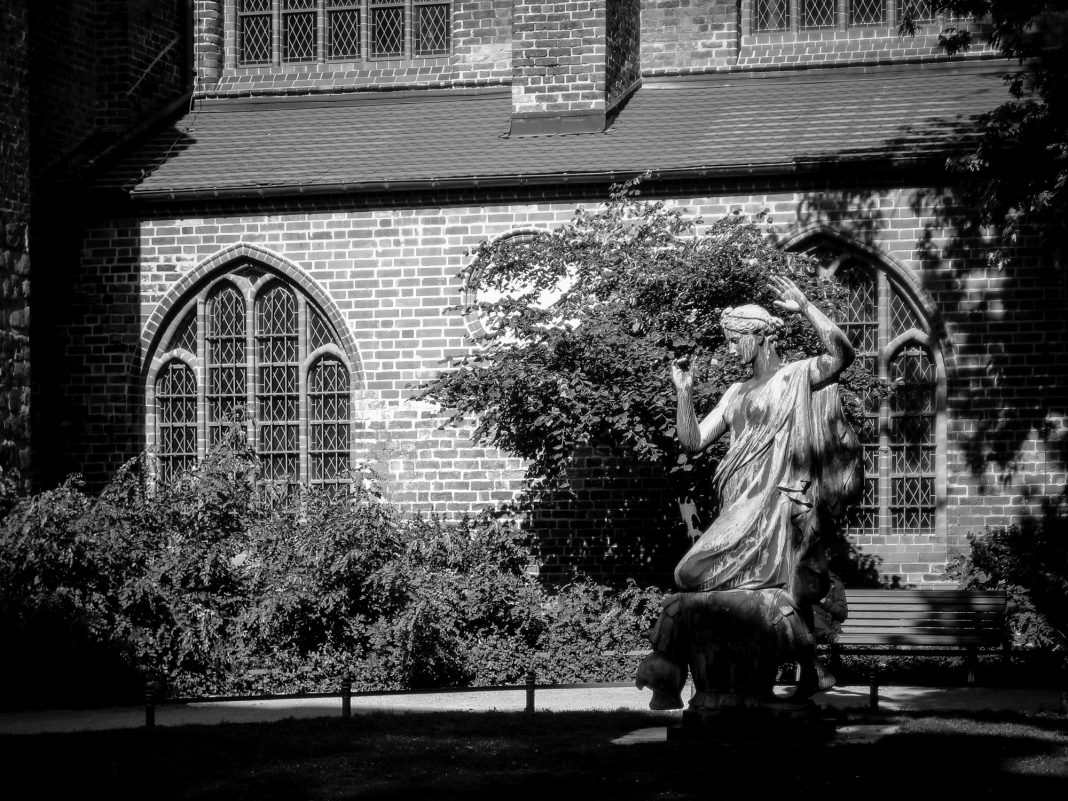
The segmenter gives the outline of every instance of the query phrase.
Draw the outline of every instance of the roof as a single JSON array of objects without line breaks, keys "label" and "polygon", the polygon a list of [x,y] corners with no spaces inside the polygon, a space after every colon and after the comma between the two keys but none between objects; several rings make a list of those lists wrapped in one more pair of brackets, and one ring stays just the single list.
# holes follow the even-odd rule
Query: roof
[{"label": "roof", "polygon": [[907,162],[943,154],[949,141],[967,131],[971,120],[1009,98],[1001,78],[1012,66],[1001,60],[961,60],[893,65],[725,73],[691,78],[648,81],[628,99],[605,133],[508,138],[511,104],[510,89],[385,92],[293,98],[200,100],[188,114],[150,135],[100,177],[97,186],[124,190],[134,198],[164,200],[209,196],[234,197],[391,189],[590,181],[650,170],[679,175],[734,175],[790,173],[841,160]]}]

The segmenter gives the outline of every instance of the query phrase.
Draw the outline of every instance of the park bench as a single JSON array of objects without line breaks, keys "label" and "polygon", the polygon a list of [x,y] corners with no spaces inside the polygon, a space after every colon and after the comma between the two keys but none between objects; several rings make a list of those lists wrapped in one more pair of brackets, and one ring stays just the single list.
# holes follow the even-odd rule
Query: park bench
[{"label": "park bench", "polygon": [[833,664],[844,655],[879,655],[964,656],[968,670],[967,683],[974,686],[979,653],[998,652],[1007,660],[1011,651],[1006,626],[1006,594],[1002,591],[980,591],[949,589],[912,590],[902,589],[846,589],[848,614],[836,643],[829,645]]}]

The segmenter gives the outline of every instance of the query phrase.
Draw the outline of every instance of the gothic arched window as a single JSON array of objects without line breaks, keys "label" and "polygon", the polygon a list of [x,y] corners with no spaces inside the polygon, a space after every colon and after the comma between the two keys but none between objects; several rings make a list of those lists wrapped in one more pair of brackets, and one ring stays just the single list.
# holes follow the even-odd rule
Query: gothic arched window
[{"label": "gothic arched window", "polygon": [[147,378],[148,445],[156,451],[160,476],[166,478],[193,467],[223,436],[228,427],[238,426],[257,451],[266,480],[288,485],[299,483],[336,487],[347,481],[352,462],[352,366],[326,313],[298,287],[256,266],[247,265],[214,279],[183,301],[158,344]]},{"label": "gothic arched window", "polygon": [[936,530],[944,477],[943,435],[945,381],[940,352],[927,318],[904,282],[871,258],[844,252],[832,245],[820,245],[808,250],[821,261],[823,272],[848,287],[848,304],[840,323],[856,349],[857,361],[890,384],[890,396],[882,398],[875,394],[863,399],[866,422],[858,433],[864,448],[865,483],[863,496],[846,519],[846,533],[856,539],[882,535],[933,535]]}]

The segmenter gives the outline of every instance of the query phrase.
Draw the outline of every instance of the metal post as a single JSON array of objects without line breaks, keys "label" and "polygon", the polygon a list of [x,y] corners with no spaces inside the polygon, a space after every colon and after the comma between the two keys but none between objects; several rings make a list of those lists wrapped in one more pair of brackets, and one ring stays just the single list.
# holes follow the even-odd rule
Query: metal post
[{"label": "metal post", "polygon": [[879,677],[877,668],[872,668],[869,677],[869,711],[876,714],[879,710]]},{"label": "metal post", "polygon": [[351,680],[348,675],[344,675],[341,680],[340,690],[341,694],[342,712],[342,718],[347,719],[351,717]]},{"label": "metal post", "polygon": [[153,728],[155,725],[155,705],[156,683],[152,680],[146,680],[144,689],[145,709],[145,724],[146,728]]},{"label": "metal post", "polygon": [[532,714],[535,710],[535,689],[536,675],[534,670],[529,670],[526,674],[526,704],[525,711]]}]

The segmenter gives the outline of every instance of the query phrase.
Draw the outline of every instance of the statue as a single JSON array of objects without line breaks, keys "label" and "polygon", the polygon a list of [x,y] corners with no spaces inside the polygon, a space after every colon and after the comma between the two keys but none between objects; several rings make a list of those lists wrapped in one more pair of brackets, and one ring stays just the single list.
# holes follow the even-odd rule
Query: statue
[{"label": "statue", "polygon": [[812,606],[828,593],[828,568],[818,533],[858,495],[863,481],[859,442],[843,416],[838,399],[838,376],[853,362],[854,352],[844,333],[805,297],[802,291],[786,277],[770,279],[780,310],[806,316],[826,350],[823,355],[783,365],[774,344],[783,321],[755,304],[724,310],[721,320],[731,356],[752,367],[752,377],[727,389],[715,408],[699,424],[692,405],[693,378],[684,359],[671,367],[677,393],[678,438],[685,452],[698,453],[729,431],[730,445],[712,480],[720,512],[680,561],[674,573],[679,592],[666,598],[659,620],[648,635],[655,651],[640,664],[636,685],[653,689],[652,709],[682,708],[681,692],[688,668],[693,671],[695,693],[690,709],[717,710],[765,706],[775,701],[772,689],[779,664],[792,658],[802,667],[794,702],[834,683],[816,658]]}]

